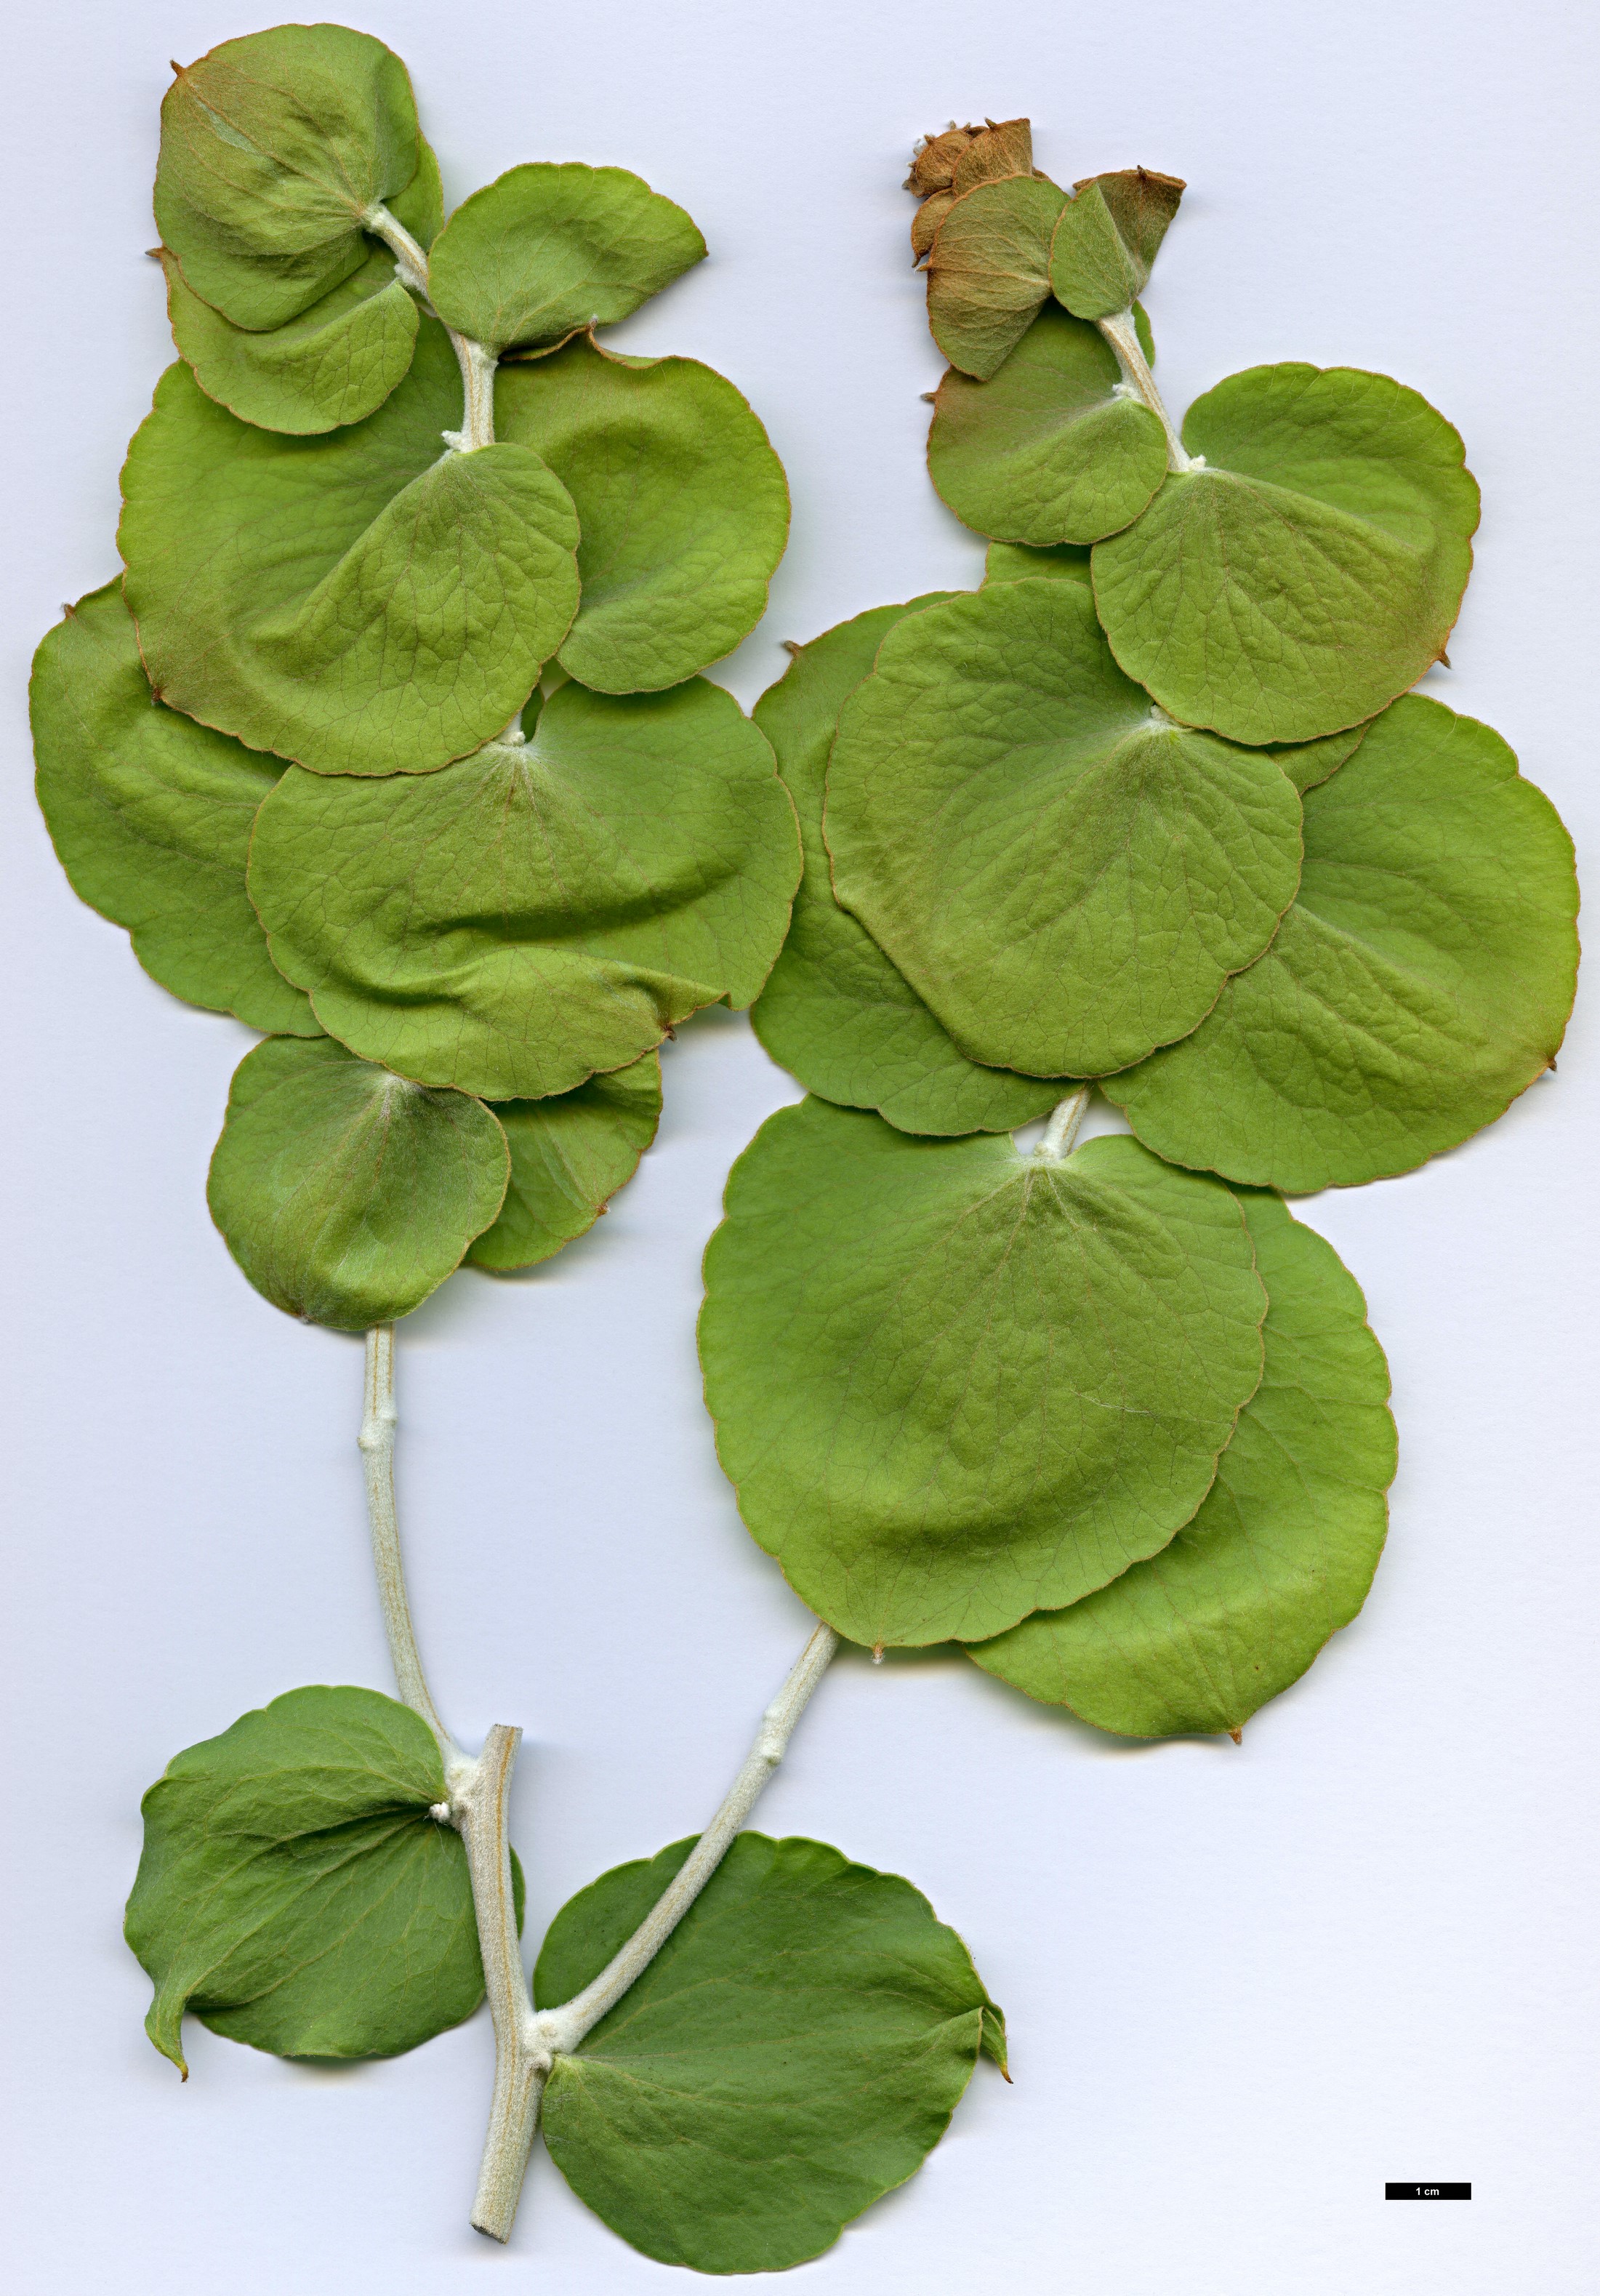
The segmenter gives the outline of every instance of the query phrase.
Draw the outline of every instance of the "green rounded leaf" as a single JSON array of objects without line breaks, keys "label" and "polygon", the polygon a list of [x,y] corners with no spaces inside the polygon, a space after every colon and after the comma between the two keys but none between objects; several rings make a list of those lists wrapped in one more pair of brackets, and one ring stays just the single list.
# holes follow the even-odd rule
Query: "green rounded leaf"
[{"label": "green rounded leaf", "polygon": [[[417,169],[406,189],[384,201],[392,218],[400,224],[424,250],[430,249],[446,219],[442,181],[437,156],[426,138],[417,135]],[[391,265],[395,258],[386,248]]]},{"label": "green rounded leaf", "polygon": [[205,396],[183,364],[168,370],[126,463],[119,543],[144,660],[158,693],[192,717],[321,773],[375,775],[431,770],[489,740],[523,703],[569,628],[578,604],[578,520],[566,488],[528,447],[502,443],[469,453],[444,452],[440,431],[461,418],[459,372],[442,328],[424,322],[410,373],[371,417],[322,437],[294,438],[244,424]]},{"label": "green rounded leaf", "polygon": [[1182,428],[1185,446],[1202,464],[1169,477],[1149,510],[1127,530],[1096,545],[1093,570],[1096,604],[1118,662],[1177,718],[1249,743],[1309,740],[1367,719],[1415,683],[1442,653],[1469,575],[1480,499],[1456,432],[1420,395],[1380,374],[1283,364],[1251,369],[1227,379],[1192,406]]},{"label": "green rounded leaf", "polygon": [[1143,1140],[1173,1161],[1216,1169],[1237,1181],[1302,1192],[1399,1174],[1459,1144],[1493,1119],[1555,1060],[1572,1004],[1577,963],[1577,888],[1571,840],[1548,800],[1518,775],[1514,754],[1492,729],[1421,697],[1407,696],[1375,722],[1348,764],[1305,799],[1305,865],[1299,895],[1267,955],[1225,989],[1215,1011],[1194,1036],[1107,1085]]},{"label": "green rounded leaf", "polygon": [[957,199],[939,224],[930,250],[927,271],[929,325],[935,340],[952,365],[981,380],[994,374],[1028,331],[1049,291],[1048,264],[1052,232],[1067,195],[1045,178],[1018,175],[998,181],[983,181]]},{"label": "green rounded leaf", "polygon": [[[782,2270],[822,2253],[861,2210],[914,2174],[946,2129],[987,2038],[997,2054],[1004,2028],[963,1943],[907,1882],[852,1863],[823,1843],[743,1833],[654,1962],[573,2054],[556,2057],[545,2094],[542,2123],[550,2153],[576,2194],[634,2248],[662,2262],[721,2274]],[[654,1857],[613,1869],[569,1901],[554,1919],[534,1972],[535,2001],[542,2007],[562,2003],[600,1972],[648,1913],[694,1845],[685,1840]]]},{"label": "green rounded leaf", "polygon": [[584,339],[539,361],[501,367],[496,381],[498,435],[535,450],[570,490],[580,521],[581,608],[559,655],[570,675],[601,693],[652,692],[680,682],[734,650],[765,611],[769,581],[788,537],[789,496],[783,469],[758,418],[731,382],[693,359],[623,360]]},{"label": "green rounded leaf", "polygon": [[255,1048],[235,1071],[223,1130],[210,1164],[207,1197],[213,1218],[240,1267],[263,1296],[287,1313],[340,1330],[360,1331],[409,1313],[454,1271],[473,1239],[496,1220],[506,1191],[510,1162],[505,1136],[493,1115],[477,1100],[454,1091],[429,1089],[357,1058],[333,1041],[273,1038]]},{"label": "green rounded leaf", "polygon": [[1262,1379],[1218,1464],[1217,1480],[1197,1514],[1161,1552],[1068,1609],[1037,1612],[1003,1636],[971,1650],[978,1664],[1038,1700],[1064,1705],[1099,1727],[1139,1737],[1240,1729],[1251,1715],[1303,1674],[1332,1635],[1360,1611],[1382,1552],[1396,1450],[1387,1367],[1358,1287],[1326,1241],[1294,1221],[1276,1194],[1241,1199],[1268,1297]]},{"label": "green rounded leaf", "polygon": [[176,258],[190,289],[237,326],[264,330],[281,326],[306,310],[358,267],[369,250],[360,226],[373,207],[406,189],[419,169],[415,104],[405,66],[380,40],[335,25],[288,25],[221,44],[177,75],[163,102],[154,205],[163,242]]},{"label": "green rounded leaf", "polygon": [[874,609],[825,633],[798,652],[788,671],[756,703],[754,719],[767,736],[799,815],[805,863],[788,938],[751,1018],[765,1049],[811,1090],[845,1105],[875,1108],[903,1131],[944,1135],[1009,1130],[1046,1111],[1061,1095],[1061,1086],[972,1062],[860,923],[834,900],[822,827],[825,774],[840,708],[871,668],[881,640],[900,619],[950,594],[934,592],[907,603]]},{"label": "green rounded leaf", "polygon": [[865,1645],[984,1639],[1037,1609],[1069,1603],[1166,1545],[1203,1499],[1237,1414],[1259,1381],[1264,1297],[1239,1205],[1225,1188],[1165,1167],[1125,1136],[1095,1138],[1063,1160],[1021,1154],[1009,1139],[912,1140],[871,1116],[810,1100],[768,1120],[730,1175],[725,1221],[709,1245],[701,1339],[708,1403],[745,1523],[808,1604],[842,1633]]},{"label": "green rounded leaf", "polygon": [[1101,635],[1088,593],[1071,581],[1004,582],[917,615],[885,639],[874,673],[843,708],[828,770],[825,829],[838,899],[857,914],[971,1058],[1040,1076],[1095,1075],[1121,1068],[1199,1025],[1228,976],[1260,955],[1293,895],[1301,865],[1300,798],[1274,759],[1172,723],[1119,670]]},{"label": "green rounded leaf", "polygon": [[186,2010],[223,2036],[283,2056],[342,2059],[393,2055],[416,2046],[473,2013],[484,1992],[465,1853],[459,1835],[429,1814],[447,1795],[440,1753],[427,1726],[406,1707],[364,1688],[308,1687],[291,1692],[176,1756],[144,1799],[144,1846],[126,1917],[126,1938],[156,1988],[145,2030],[159,2050],[186,2073],[180,2029]]},{"label": "green rounded leaf", "polygon": [[659,1055],[654,1051],[625,1069],[593,1078],[572,1092],[544,1099],[497,1102],[494,1111],[507,1137],[512,1172],[499,1218],[472,1245],[467,1256],[472,1264],[499,1272],[542,1263],[593,1226],[613,1194],[630,1179],[656,1132],[662,1101]]},{"label": "green rounded leaf", "polygon": [[129,932],[138,960],[160,984],[193,1004],[231,1013],[262,1031],[313,1036],[321,1033],[305,996],[277,972],[244,885],[249,841],[256,808],[278,779],[283,767],[154,701],[119,582],[80,599],[37,651],[30,692],[38,800],[64,870],[79,898]]},{"label": "green rounded leaf", "polygon": [[1086,545],[1065,544],[1039,547],[993,541],[986,554],[983,586],[1038,577],[1069,580],[1092,591],[1090,549]]},{"label": "green rounded leaf", "polygon": [[1161,485],[1167,471],[1166,439],[1157,417],[1122,386],[1116,356],[1096,329],[1047,304],[990,381],[978,381],[952,367],[939,387],[927,447],[930,473],[941,497],[964,522],[981,533],[1035,545],[1095,542],[1138,517]]},{"label": "green rounded leaf", "polygon": [[1060,211],[1048,258],[1052,292],[1069,311],[1087,321],[1113,316],[1129,308],[1147,283],[1153,264],[1186,189],[1183,180],[1136,168],[1083,180],[1075,186],[1076,196]]},{"label": "green rounded leaf", "polygon": [[637,1060],[689,1013],[724,997],[743,1007],[758,995],[784,938],[800,863],[794,816],[765,740],[723,690],[696,680],[660,695],[608,698],[567,683],[549,699],[526,743],[495,742],[440,775],[361,782],[288,772],[257,826],[249,883],[281,969],[309,991],[324,1025],[356,1051],[432,1085],[452,1085],[496,1099],[556,1094]]},{"label": "green rounded leaf", "polygon": [[319,433],[365,418],[381,405],[409,371],[419,326],[418,307],[396,279],[393,258],[382,250],[300,316],[279,328],[262,332],[237,328],[188,289],[171,255],[165,256],[169,315],[176,347],[205,394],[248,422],[271,430],[302,435]]},{"label": "green rounded leaf", "polygon": [[623,168],[539,162],[515,167],[455,209],[432,250],[429,271],[429,296],[444,323],[494,348],[557,342],[578,330],[619,322],[705,256],[705,242],[686,212]]}]

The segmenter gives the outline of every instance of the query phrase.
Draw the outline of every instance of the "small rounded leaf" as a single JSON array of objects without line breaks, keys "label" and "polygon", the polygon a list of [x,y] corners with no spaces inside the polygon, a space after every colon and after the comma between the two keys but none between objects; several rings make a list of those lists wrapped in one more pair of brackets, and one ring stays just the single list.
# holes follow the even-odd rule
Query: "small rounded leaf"
[{"label": "small rounded leaf", "polygon": [[1125,1136],[1095,1138],[1063,1160],[1020,1153],[1009,1139],[913,1140],[871,1116],[811,1099],[769,1119],[732,1170],[725,1220],[708,1247],[701,1349],[720,1456],[747,1525],[808,1603],[841,1633],[866,1645],[984,1639],[1037,1609],[1071,1603],[1166,1545],[1203,1499],[1238,1413],[1259,1382],[1265,1299],[1238,1202],[1219,1184],[1171,1170]]},{"label": "small rounded leaf", "polygon": [[255,811],[283,771],[280,759],[260,755],[154,701],[119,582],[81,599],[37,649],[30,692],[38,800],[62,866],[78,897],[130,933],[135,954],[152,977],[175,995],[265,1031],[314,1037],[321,1032],[304,995],[277,973],[245,887],[246,861]]},{"label": "small rounded leaf", "polygon": [[1096,545],[1093,576],[1097,608],[1117,660],[1176,717],[1247,743],[1311,740],[1367,719],[1414,684],[1442,653],[1469,575],[1480,499],[1456,431],[1418,394],[1383,376],[1350,369],[1280,364],[1230,376],[1192,406],[1183,426],[1184,444],[1199,465],[1169,476],[1150,508],[1128,529]]},{"label": "small rounded leaf", "polygon": [[[944,2132],[982,2050],[1001,2054],[1004,2027],[963,1943],[907,1882],[849,1862],[824,1843],[743,1833],[645,1972],[572,2054],[557,2056],[544,2095],[543,2128],[551,2154],[573,2190],[611,2228],[650,2258],[714,2274],[783,2270],[823,2253],[853,2217],[915,2172]],[[543,2007],[562,2003],[595,1977],[644,1919],[694,1846],[685,1840],[652,1858],[613,1869],[569,1901],[554,1919],[534,1972],[535,2001]]]},{"label": "small rounded leaf", "polygon": [[164,102],[154,207],[163,242],[176,258],[189,288],[237,326],[264,330],[281,326],[306,310],[358,267],[369,250],[360,226],[373,207],[404,191],[418,171],[419,143],[414,102],[405,66],[381,41],[338,25],[289,25],[223,43],[178,74]]},{"label": "small rounded leaf", "polygon": [[743,1007],[758,995],[784,938],[800,864],[795,818],[765,740],[723,690],[696,679],[657,696],[602,697],[570,682],[552,694],[527,742],[495,742],[441,774],[364,781],[288,772],[256,829],[250,885],[281,968],[308,991],[325,1027],[357,1052],[422,1079],[502,1099],[546,1096],[638,1060],[688,1014],[724,997]]},{"label": "small rounded leaf", "polygon": [[409,1313],[453,1272],[474,1238],[495,1221],[505,1193],[510,1166],[505,1136],[492,1113],[468,1095],[424,1087],[352,1055],[336,1042],[273,1038],[250,1053],[234,1075],[225,1125],[211,1162],[208,1188],[210,1212],[234,1258],[254,1287],[284,1312],[341,1330],[360,1331]]},{"label": "small rounded leaf", "polygon": [[396,279],[392,256],[379,250],[338,286],[285,326],[262,332],[237,328],[188,289],[173,258],[165,255],[169,316],[177,348],[207,396],[258,427],[300,435],[319,433],[363,419],[373,412],[409,372],[420,322],[416,303]]},{"label": "small rounded leaf", "polygon": [[934,592],[907,604],[876,608],[830,630],[799,651],[787,673],[758,701],[753,718],[771,742],[800,818],[805,865],[788,938],[751,1018],[764,1048],[812,1091],[845,1105],[874,1108],[903,1131],[941,1135],[1008,1130],[1046,1113],[1062,1095],[1059,1081],[1043,1082],[972,1062],[860,923],[834,900],[822,827],[825,774],[840,708],[870,670],[882,638],[902,619],[950,594]]},{"label": "small rounded leaf", "polygon": [[1305,799],[1305,861],[1300,893],[1268,954],[1225,989],[1214,1012],[1194,1035],[1107,1085],[1143,1140],[1173,1161],[1218,1170],[1235,1181],[1302,1192],[1398,1175],[1459,1144],[1493,1119],[1555,1060],[1574,996],[1578,891],[1571,841],[1548,799],[1518,775],[1514,755],[1493,730],[1421,696],[1407,696],[1375,721],[1350,761]]},{"label": "small rounded leaf", "polygon": [[1049,275],[1054,296],[1071,313],[1087,321],[1113,316],[1128,309],[1145,290],[1156,255],[1186,189],[1183,180],[1137,168],[1082,180],[1057,220],[1050,251]]},{"label": "small rounded leaf", "polygon": [[283,2056],[339,2059],[390,2056],[416,2046],[473,2013],[485,1991],[462,1837],[430,1815],[447,1792],[439,1749],[420,1718],[392,1700],[359,1687],[307,1687],[291,1692],[176,1756],[144,1799],[144,1844],[125,1922],[127,1941],[156,1987],[145,2027],[154,2045],[186,2074],[180,2027],[186,2010],[223,2036]]},{"label": "small rounded leaf", "polygon": [[494,348],[559,342],[578,330],[619,322],[705,256],[705,242],[686,212],[625,168],[537,161],[513,168],[455,209],[431,252],[428,293],[444,323]]},{"label": "small rounded leaf", "polygon": [[628,1067],[594,1078],[571,1092],[542,1099],[498,1102],[493,1110],[507,1137],[512,1172],[500,1217],[473,1243],[467,1256],[472,1264],[501,1273],[542,1263],[594,1226],[613,1194],[630,1179],[656,1132],[662,1103],[659,1055],[653,1051]]},{"label": "small rounded leaf", "polygon": [[1302,1675],[1335,1630],[1350,1622],[1365,1601],[1383,1548],[1396,1448],[1387,1367],[1358,1287],[1326,1241],[1292,1219],[1278,1196],[1249,1193],[1241,1199],[1268,1297],[1262,1379],[1218,1464],[1217,1480],[1198,1513],[1163,1551],[1066,1610],[1037,1612],[1002,1637],[971,1649],[978,1664],[1035,1698],[1064,1706],[1103,1728],[1137,1737],[1240,1730],[1250,1717]]},{"label": "small rounded leaf", "polygon": [[1037,1076],[1092,1076],[1120,1069],[1197,1027],[1228,976],[1261,955],[1295,891],[1301,860],[1300,797],[1274,758],[1171,723],[1118,668],[1099,630],[1089,594],[1070,580],[1001,583],[915,616],[884,640],[874,674],[844,706],[828,770],[825,827],[837,891],[972,1058]]},{"label": "small rounded leaf", "polygon": [[939,387],[928,443],[929,472],[942,498],[964,522],[981,533],[1033,545],[1095,542],[1138,517],[1160,488],[1167,472],[1167,446],[1161,424],[1150,409],[1124,393],[1115,355],[1097,330],[1047,304],[990,381],[977,381],[952,367]]},{"label": "small rounded leaf", "polygon": [[144,656],[157,692],[193,717],[317,772],[372,775],[431,770],[491,738],[524,702],[570,626],[578,599],[577,513],[561,481],[528,447],[501,443],[470,453],[444,452],[440,431],[461,420],[460,375],[442,327],[423,322],[410,373],[370,418],[319,438],[295,438],[244,424],[205,396],[185,365],[169,368],[127,455],[119,543]]},{"label": "small rounded leaf", "polygon": [[585,338],[541,360],[501,367],[496,381],[498,435],[534,450],[569,489],[580,521],[581,606],[558,658],[571,676],[600,693],[657,691],[691,676],[734,649],[766,609],[768,582],[785,548],[790,505],[784,470],[758,417],[732,383],[695,360],[620,360]]},{"label": "small rounded leaf", "polygon": [[982,380],[994,374],[1029,329],[1049,291],[1048,264],[1051,235],[1066,196],[1053,183],[1029,176],[1014,176],[1000,181],[983,181],[960,197],[941,221],[932,242],[928,263],[928,310],[931,332],[951,365]]}]

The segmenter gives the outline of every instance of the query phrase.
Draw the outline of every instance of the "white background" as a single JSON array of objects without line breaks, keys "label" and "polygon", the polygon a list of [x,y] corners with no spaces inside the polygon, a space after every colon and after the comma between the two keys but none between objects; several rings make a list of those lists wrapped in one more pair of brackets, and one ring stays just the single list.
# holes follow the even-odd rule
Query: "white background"
[{"label": "white background", "polygon": [[[1390,1551],[1364,1616],[1243,1738],[1133,1749],[1030,1704],[956,1658],[837,1665],[760,1816],[912,1877],[965,1936],[1012,2022],[1014,2088],[984,2067],[927,2169],[797,2277],[821,2296],[943,2296],[1002,2287],[1109,2296],[1548,2296],[1596,2285],[1594,1753],[1600,1700],[1586,1296],[1593,1298],[1600,1057],[1579,1015],[1560,1066],[1489,1134],[1410,1177],[1305,1205],[1362,1281],[1392,1364],[1403,1447]],[[466,2229],[491,2057],[484,2017],[401,2061],[335,2073],[291,2068],[191,2028],[187,2087],[142,2037],[147,1987],[118,1931],[138,1850],[137,1797],[171,1753],[297,1683],[387,1680],[356,1458],[359,1344],[291,1324],[247,1288],[207,1221],[203,1173],[244,1030],[170,1001],[66,887],[30,803],[23,686],[30,648],[66,601],[109,577],[121,451],[169,354],[147,200],[166,67],[271,15],[146,0],[35,0],[12,15],[3,88],[8,303],[4,709],[8,1017],[26,1018],[5,1058],[7,1613],[7,2242],[16,2296],[636,2292],[677,2284],[590,2218],[540,2156],[508,2251]],[[981,545],[940,509],[920,463],[935,357],[907,256],[906,154],[949,117],[1034,115],[1039,163],[1062,180],[1137,160],[1191,181],[1148,300],[1175,408],[1227,371],[1282,357],[1393,372],[1456,421],[1487,498],[1476,578],[1434,693],[1498,726],[1589,848],[1596,808],[1592,92],[1596,19],[1581,0],[796,0],[373,3],[350,18],[404,53],[453,198],[532,156],[626,163],[691,209],[713,255],[615,339],[705,357],[747,390],[788,467],[797,512],[768,619],[722,672],[747,704],[784,665],[778,648],[874,603],[980,578]],[[736,1018],[706,1015],[669,1047],[661,1142],[597,1233],[527,1280],[458,1276],[402,1331],[402,1499],[426,1656],[455,1731],[525,1725],[515,1824],[529,1878],[529,1941],[576,1886],[702,1822],[807,1628],[802,1609],[740,1527],[701,1406],[692,1338],[700,1258],[730,1160],[792,1088]],[[1385,2178],[1472,2178],[1470,2207],[1386,2206]]]}]

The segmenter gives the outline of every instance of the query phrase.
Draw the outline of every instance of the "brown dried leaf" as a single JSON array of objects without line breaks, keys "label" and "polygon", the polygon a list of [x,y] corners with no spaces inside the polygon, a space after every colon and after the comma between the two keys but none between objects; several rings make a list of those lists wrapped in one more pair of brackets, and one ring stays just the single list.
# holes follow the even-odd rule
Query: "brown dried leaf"
[{"label": "brown dried leaf", "polygon": [[934,192],[922,202],[914,217],[911,228],[911,242],[915,260],[919,263],[930,253],[937,230],[958,196],[951,190]]},{"label": "brown dried leaf", "polygon": [[1023,118],[998,123],[988,122],[983,130],[975,133],[956,159],[950,185],[959,196],[981,183],[1033,175],[1030,121]]},{"label": "brown dried leaf", "polygon": [[911,171],[903,187],[922,196],[950,187],[956,162],[971,143],[986,131],[975,126],[959,127],[953,124],[947,130],[925,138],[912,157]]}]

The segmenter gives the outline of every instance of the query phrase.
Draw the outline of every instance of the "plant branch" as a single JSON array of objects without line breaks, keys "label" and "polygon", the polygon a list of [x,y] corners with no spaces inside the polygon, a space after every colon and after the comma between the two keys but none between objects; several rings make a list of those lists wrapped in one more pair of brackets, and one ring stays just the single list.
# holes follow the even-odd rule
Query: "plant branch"
[{"label": "plant branch", "polygon": [[1093,1084],[1085,1084],[1058,1104],[1053,1112],[1036,1152],[1038,1156],[1046,1160],[1062,1160],[1071,1152],[1094,1089]]},{"label": "plant branch", "polygon": [[358,1440],[365,1468],[373,1556],[391,1661],[401,1701],[424,1720],[439,1745],[447,1775],[466,1759],[446,1729],[431,1698],[416,1643],[405,1579],[395,1496],[394,1460],[397,1419],[394,1389],[394,1329],[391,1323],[373,1326],[366,1334],[365,1407]]},{"label": "plant branch", "polygon": [[[831,1628],[818,1625],[765,1715],[751,1749],[718,1812],[679,1872],[639,1929],[594,1980],[570,2001],[555,2008],[534,2012],[524,1987],[519,1992],[512,2047],[505,2046],[490,1970],[482,1899],[478,1915],[497,2046],[496,2087],[472,2218],[475,2227],[504,2242],[510,2234],[537,2126],[544,2087],[556,2056],[570,2053],[644,1972],[709,1882],[785,1752],[793,1729],[838,1647],[839,1637]],[[505,1902],[509,1905],[509,1857],[503,1847],[496,1861],[488,1846],[487,1826],[489,1790],[485,1786],[483,1834],[474,1848],[477,1811],[470,1809],[464,1824],[476,1899],[480,1867],[486,1879],[504,1868]],[[510,1747],[502,1760],[507,1779],[516,1739],[509,1733]],[[487,1774],[496,1734],[492,1734],[480,1768]],[[497,1803],[503,1839],[504,1790]]]},{"label": "plant branch", "polygon": [[1098,320],[1097,324],[1117,357],[1124,381],[1160,421],[1168,444],[1169,470],[1178,474],[1203,465],[1204,457],[1189,457],[1171,420],[1139,343],[1132,314],[1131,310]]},{"label": "plant branch", "polygon": [[[444,433],[447,442],[457,451],[470,452],[494,443],[494,375],[498,356],[494,349],[445,325],[456,356],[464,383],[464,422],[461,431]],[[381,202],[373,205],[362,217],[363,227],[383,242],[395,253],[401,283],[433,311],[428,297],[428,252]]]},{"label": "plant branch", "polygon": [[490,1730],[481,1755],[463,1788],[452,1797],[452,1815],[466,1849],[485,1981],[496,2044],[496,2070],[489,2124],[472,2217],[473,2226],[505,2243],[510,2234],[537,2122],[540,2101],[551,2059],[531,2042],[532,2015],[516,1926],[509,1849],[508,1804],[512,1773],[521,1732],[498,1724]]}]

